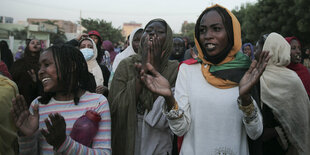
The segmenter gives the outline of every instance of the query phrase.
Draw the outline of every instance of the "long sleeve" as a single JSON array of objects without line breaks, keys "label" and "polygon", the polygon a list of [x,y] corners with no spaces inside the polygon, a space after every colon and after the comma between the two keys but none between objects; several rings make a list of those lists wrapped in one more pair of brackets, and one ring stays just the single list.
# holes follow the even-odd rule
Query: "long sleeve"
[{"label": "long sleeve", "polygon": [[39,129],[38,131],[33,134],[34,135],[28,136],[18,137],[19,149],[20,155],[30,155],[39,154],[38,151],[39,146],[38,145]]},{"label": "long sleeve", "polygon": [[258,107],[256,102],[255,101],[254,99],[253,102],[253,103],[255,107],[257,110],[257,117],[255,119],[248,123],[245,120],[243,116],[243,123],[244,123],[247,134],[252,140],[255,140],[261,136],[263,132],[263,122],[262,115]]},{"label": "long sleeve", "polygon": [[111,122],[109,108],[108,102],[105,99],[105,102],[101,102],[97,108],[96,110],[101,116],[101,120],[99,123],[99,129],[96,135],[93,140],[92,148],[90,148],[79,143],[74,140],[69,136],[67,136],[65,142],[61,145],[57,151],[62,153],[71,155],[80,154],[97,154],[110,155],[112,151],[111,150]]},{"label": "long sleeve", "polygon": [[126,59],[121,61],[115,72],[115,74],[111,84],[108,100],[109,100],[111,113],[112,123],[112,146],[113,154],[117,154],[121,155],[126,154],[134,154],[135,131],[136,125],[136,117],[135,113],[136,111],[135,78],[135,72],[134,63],[131,63],[132,60]]},{"label": "long sleeve", "polygon": [[[178,135],[179,136],[183,136],[189,129],[191,122],[190,106],[188,97],[187,86],[187,74],[186,76],[184,65],[181,65],[179,71],[178,76],[176,81],[175,92],[175,96],[174,94],[177,104],[178,102],[179,109],[183,110],[184,112],[183,116],[179,118],[175,119],[168,119],[168,122],[170,127],[174,134]],[[165,110],[164,113],[166,113]]]}]

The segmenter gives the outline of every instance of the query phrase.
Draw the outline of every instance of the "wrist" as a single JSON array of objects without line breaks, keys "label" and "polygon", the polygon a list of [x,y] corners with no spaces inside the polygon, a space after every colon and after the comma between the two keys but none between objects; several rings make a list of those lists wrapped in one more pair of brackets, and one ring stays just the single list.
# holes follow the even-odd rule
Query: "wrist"
[{"label": "wrist", "polygon": [[246,94],[242,95],[239,95],[238,100],[238,102],[242,101],[240,102],[242,103],[238,103],[242,105],[242,106],[246,106],[252,103],[252,99],[250,94]]}]

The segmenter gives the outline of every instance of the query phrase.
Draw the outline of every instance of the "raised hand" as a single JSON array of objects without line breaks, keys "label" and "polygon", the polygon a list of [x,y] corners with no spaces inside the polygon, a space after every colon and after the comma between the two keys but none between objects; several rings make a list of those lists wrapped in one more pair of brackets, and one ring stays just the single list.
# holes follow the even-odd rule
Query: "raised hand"
[{"label": "raised hand", "polygon": [[49,114],[50,121],[47,119],[44,120],[47,128],[47,130],[41,129],[41,132],[42,134],[45,138],[47,142],[55,148],[57,149],[62,145],[66,138],[66,124],[64,118],[60,114],[56,113],[57,114]]},{"label": "raised hand", "polygon": [[16,98],[12,99],[13,107],[11,110],[12,115],[15,122],[16,127],[20,130],[20,132],[26,136],[30,136],[34,134],[37,130],[39,125],[39,116],[38,111],[39,113],[38,105],[35,105],[33,109],[33,115],[31,114],[30,113],[25,100],[23,96],[21,95],[17,95]]},{"label": "raised hand", "polygon": [[252,63],[250,67],[241,80],[239,84],[239,96],[241,97],[247,95],[249,95],[250,91],[255,84],[257,83],[265,69],[270,58],[269,53],[268,51],[263,51],[262,53],[261,51],[260,57],[258,63],[255,59]]},{"label": "raised hand", "polygon": [[150,63],[147,63],[146,66],[147,69],[151,74],[146,73],[144,70],[142,70],[140,76],[141,74],[141,79],[148,89],[154,93],[159,95],[162,96],[166,97],[168,96],[172,96],[172,94],[171,90],[170,85],[167,79],[160,74]]},{"label": "raised hand", "polygon": [[32,79],[33,82],[37,82],[37,78],[34,70],[32,69],[30,70],[27,71],[27,72]]},{"label": "raised hand", "polygon": [[142,68],[147,72],[146,62],[147,63],[149,63],[155,67],[155,69],[159,69],[160,65],[160,59],[163,53],[164,53],[162,50],[162,45],[160,44],[159,37],[155,34],[153,35],[147,35],[144,40],[143,43],[142,63]]}]

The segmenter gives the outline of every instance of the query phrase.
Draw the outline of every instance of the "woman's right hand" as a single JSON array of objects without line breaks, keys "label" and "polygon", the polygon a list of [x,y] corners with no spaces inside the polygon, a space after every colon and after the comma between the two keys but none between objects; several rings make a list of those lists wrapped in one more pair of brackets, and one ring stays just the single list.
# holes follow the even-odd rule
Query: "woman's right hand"
[{"label": "woman's right hand", "polygon": [[29,110],[27,107],[26,101],[22,95],[17,95],[16,98],[14,98],[12,99],[13,107],[11,110],[16,127],[18,128],[20,132],[26,136],[30,136],[34,134],[38,129],[39,125],[39,111],[38,107],[40,107],[36,104],[33,109],[33,114],[30,114]]}]

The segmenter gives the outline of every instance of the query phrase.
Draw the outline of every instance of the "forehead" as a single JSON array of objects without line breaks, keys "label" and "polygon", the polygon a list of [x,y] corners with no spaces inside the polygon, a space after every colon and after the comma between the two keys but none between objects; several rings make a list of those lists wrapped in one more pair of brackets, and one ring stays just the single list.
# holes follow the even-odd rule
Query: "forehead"
[{"label": "forehead", "polygon": [[83,44],[91,44],[93,43],[89,40],[84,40],[80,43]]},{"label": "forehead", "polygon": [[299,43],[296,39],[292,39],[294,40],[291,40],[290,44],[293,45],[299,45]]},{"label": "forehead", "polygon": [[41,63],[44,61],[54,61],[53,55],[51,51],[47,50],[48,51],[44,51],[40,56],[39,61]]},{"label": "forehead", "polygon": [[33,41],[32,39],[30,43],[36,43],[40,41],[35,39]]},{"label": "forehead", "polygon": [[250,45],[248,45],[244,47],[246,49],[250,49]]},{"label": "forehead", "polygon": [[98,39],[98,36],[94,35],[90,35],[91,38],[95,38]]},{"label": "forehead", "polygon": [[223,23],[222,19],[220,15],[217,11],[213,10],[210,11],[204,14],[200,22],[200,25],[204,25],[206,26],[219,23],[219,24],[223,24]]},{"label": "forehead", "polygon": [[157,22],[153,22],[146,27],[149,28],[158,28],[165,29],[166,28],[164,24],[162,22],[156,21]]},{"label": "forehead", "polygon": [[183,43],[183,40],[180,38],[174,38],[173,41],[175,43]]},{"label": "forehead", "polygon": [[142,34],[142,32],[144,31],[140,30],[135,33],[133,38],[140,38]]}]

